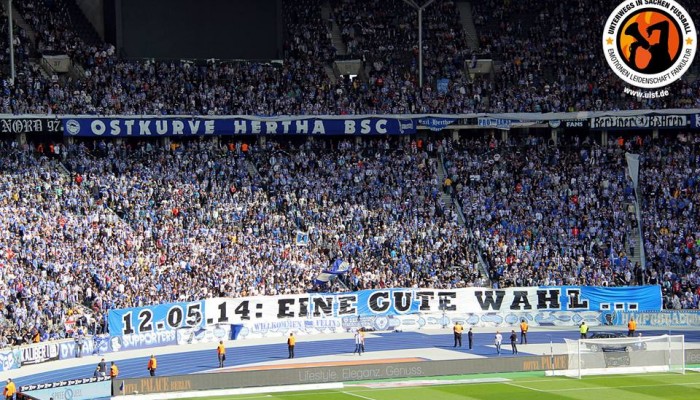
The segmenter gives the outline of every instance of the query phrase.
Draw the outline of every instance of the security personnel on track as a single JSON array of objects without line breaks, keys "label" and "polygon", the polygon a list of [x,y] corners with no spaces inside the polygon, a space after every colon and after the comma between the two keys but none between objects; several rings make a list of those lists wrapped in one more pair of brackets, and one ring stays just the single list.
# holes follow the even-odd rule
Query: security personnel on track
[{"label": "security personnel on track", "polygon": [[582,339],[586,339],[589,327],[585,324],[585,321],[582,321],[579,328],[580,334],[580,338]]}]

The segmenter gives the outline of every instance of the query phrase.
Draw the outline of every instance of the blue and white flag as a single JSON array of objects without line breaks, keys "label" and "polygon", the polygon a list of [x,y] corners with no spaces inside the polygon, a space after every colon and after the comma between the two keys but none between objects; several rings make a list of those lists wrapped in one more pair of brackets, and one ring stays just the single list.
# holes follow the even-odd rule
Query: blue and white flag
[{"label": "blue and white flag", "polygon": [[308,246],[309,242],[309,236],[308,232],[298,231],[297,230],[296,237],[296,241],[295,241],[297,246]]},{"label": "blue and white flag", "polygon": [[620,264],[620,259],[615,250],[614,249],[613,243],[611,241],[610,250],[610,259],[611,265],[615,266]]},{"label": "blue and white flag", "polygon": [[331,279],[348,271],[350,267],[350,264],[338,258],[333,264],[330,269],[323,270],[317,277],[315,281],[319,284],[324,284],[330,281]]},{"label": "blue and white flag", "polygon": [[438,132],[442,130],[455,122],[456,120],[455,118],[433,117],[428,117],[424,118],[418,119],[418,125],[421,125],[431,130],[431,131]]}]

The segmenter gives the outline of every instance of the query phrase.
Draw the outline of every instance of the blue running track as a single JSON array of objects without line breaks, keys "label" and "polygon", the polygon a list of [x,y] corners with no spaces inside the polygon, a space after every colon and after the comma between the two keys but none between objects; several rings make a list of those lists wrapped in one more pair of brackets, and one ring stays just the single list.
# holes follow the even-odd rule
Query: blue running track
[{"label": "blue running track", "polygon": [[[367,352],[378,351],[406,350],[405,357],[413,357],[411,349],[432,348],[464,352],[485,357],[492,357],[496,355],[492,346],[493,333],[478,333],[474,335],[474,349],[469,351],[465,333],[462,348],[453,348],[452,334],[425,334],[417,332],[384,332],[372,334],[372,338],[367,340]],[[219,366],[214,343],[211,350],[204,350],[158,355],[157,376],[179,375],[195,373],[215,369]],[[286,343],[270,344],[238,348],[234,345],[227,349],[227,358],[226,367],[239,366],[287,359]],[[314,357],[351,353],[354,348],[354,339],[314,341],[305,343],[302,336],[297,343],[295,351],[297,358]],[[18,386],[54,382],[64,380],[92,377],[96,364],[90,364],[81,366],[49,371],[15,379]],[[117,361],[120,372],[119,378],[148,377],[146,366],[150,355],[149,350],[145,348],[143,357]],[[529,344],[563,343],[565,338],[578,339],[577,332],[561,331],[531,332],[527,335]],[[643,330],[644,336],[650,336],[666,334],[684,334],[686,342],[700,342],[700,331],[686,331],[680,332]],[[508,332],[504,330],[504,356],[510,356],[510,344],[507,338]],[[520,355],[533,355],[527,352],[527,346],[519,346]],[[109,353],[104,357],[109,364]],[[46,363],[46,368],[51,369],[51,363]]]}]

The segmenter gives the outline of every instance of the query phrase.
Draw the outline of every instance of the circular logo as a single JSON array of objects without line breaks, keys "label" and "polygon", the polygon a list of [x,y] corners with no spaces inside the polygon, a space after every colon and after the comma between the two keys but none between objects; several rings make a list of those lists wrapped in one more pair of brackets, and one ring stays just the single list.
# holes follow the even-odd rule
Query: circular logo
[{"label": "circular logo", "polygon": [[66,130],[67,130],[69,134],[74,135],[78,134],[80,130],[80,126],[79,122],[73,119],[70,119],[66,121]]},{"label": "circular logo", "polygon": [[691,17],[683,7],[673,0],[635,0],[620,4],[610,15],[605,25],[602,39],[605,58],[615,74],[628,84],[645,89],[652,89],[666,86],[677,80],[690,68],[696,52],[697,33]]}]

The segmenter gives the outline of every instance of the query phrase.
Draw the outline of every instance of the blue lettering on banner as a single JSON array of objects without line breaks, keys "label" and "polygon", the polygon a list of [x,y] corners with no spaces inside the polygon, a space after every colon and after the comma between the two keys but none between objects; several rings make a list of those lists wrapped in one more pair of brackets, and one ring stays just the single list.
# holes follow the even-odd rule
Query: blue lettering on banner
[{"label": "blue lettering on banner", "polygon": [[611,313],[613,319],[605,320],[610,325],[621,325],[626,326],[630,319],[634,318],[638,326],[671,327],[692,327],[696,328],[700,327],[700,311],[696,310],[686,310],[672,311],[641,312],[619,311]]},{"label": "blue lettering on banner", "polygon": [[418,119],[418,125],[421,125],[433,131],[438,132],[457,121],[453,118],[431,117],[427,117],[429,118],[424,118]]},{"label": "blue lettering on banner", "polygon": [[414,119],[384,118],[352,118],[342,119],[320,118],[247,118],[233,117],[211,118],[202,117],[180,118],[94,118],[76,117],[63,119],[64,135],[83,137],[140,137],[185,136],[242,135],[273,135],[278,134],[301,135],[408,135],[416,132]]},{"label": "blue lettering on banner", "polygon": [[8,350],[0,351],[0,372],[7,371],[19,368],[21,364],[21,359],[22,353],[18,348],[13,350]]},{"label": "blue lettering on banner", "polygon": [[200,327],[204,326],[204,301],[198,301],[187,303],[171,303],[144,307],[113,310],[109,311],[108,318],[109,332],[111,336],[118,336],[136,334],[143,334],[166,331],[174,331],[175,329],[189,327]]}]

